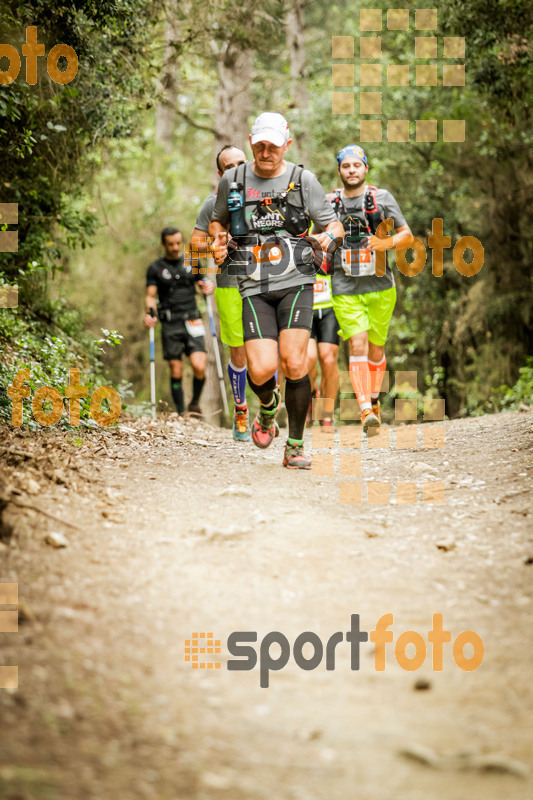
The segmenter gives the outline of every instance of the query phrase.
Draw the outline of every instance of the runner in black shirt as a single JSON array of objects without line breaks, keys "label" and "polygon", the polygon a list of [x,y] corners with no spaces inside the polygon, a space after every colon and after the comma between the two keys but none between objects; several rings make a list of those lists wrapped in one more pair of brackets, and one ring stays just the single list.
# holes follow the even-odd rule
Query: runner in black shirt
[{"label": "runner in black shirt", "polygon": [[[186,266],[181,252],[182,242],[182,233],[176,227],[166,227],[161,234],[161,241],[166,254],[149,265],[147,272],[146,283],[147,287],[145,303],[146,307],[145,326],[154,327],[158,316],[162,324],[162,342],[164,359],[169,361],[171,374],[171,391],[178,413],[184,413],[184,399],[182,385],[182,354],[189,356],[193,372],[193,390],[192,399],[188,407],[189,413],[201,414],[199,400],[205,380],[206,358],[205,331],[201,317],[196,304],[195,291],[197,282],[205,295],[210,294],[215,290],[212,282],[192,273],[190,266]],[[150,308],[156,312],[156,316],[150,316]]]}]

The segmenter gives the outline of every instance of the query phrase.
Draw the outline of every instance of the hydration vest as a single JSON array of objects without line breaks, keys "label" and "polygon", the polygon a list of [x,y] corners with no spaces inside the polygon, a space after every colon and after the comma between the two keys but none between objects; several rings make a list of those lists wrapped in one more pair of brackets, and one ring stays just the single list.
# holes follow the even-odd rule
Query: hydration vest
[{"label": "hydration vest", "polygon": [[[364,193],[362,207],[366,222],[367,234],[375,234],[382,220],[381,214],[377,204],[377,195],[378,187],[373,185],[367,185]],[[343,223],[342,214],[348,214],[342,198],[342,189],[338,188],[328,195],[328,199],[332,206],[338,219]]]},{"label": "hydration vest", "polygon": [[[304,202],[302,191],[301,176],[304,169],[302,165],[294,165],[289,179],[287,189],[273,196],[261,199],[253,198],[248,199],[246,193],[246,164],[237,166],[234,179],[237,183],[243,199],[244,218],[250,233],[255,233],[263,235],[280,233],[284,231],[292,236],[301,237],[307,235],[311,220]],[[253,206],[252,214],[257,218],[263,217],[265,224],[254,227],[250,227],[247,211]],[[241,180],[239,180],[239,170],[242,165]]]}]

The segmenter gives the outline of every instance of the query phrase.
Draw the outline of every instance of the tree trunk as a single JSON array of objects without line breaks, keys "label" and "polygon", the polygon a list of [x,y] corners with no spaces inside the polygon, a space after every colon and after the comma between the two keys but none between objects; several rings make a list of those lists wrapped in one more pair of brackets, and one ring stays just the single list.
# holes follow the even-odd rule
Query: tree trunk
[{"label": "tree trunk", "polygon": [[172,149],[172,142],[176,119],[176,112],[180,81],[179,76],[179,62],[181,43],[180,25],[176,16],[177,0],[167,5],[165,43],[166,43],[164,60],[159,83],[160,93],[160,99],[156,109],[155,137],[156,141],[160,142],[169,154]]},{"label": "tree trunk", "polygon": [[305,53],[303,0],[287,0],[287,11],[285,19],[286,38],[289,57],[291,97],[290,106],[293,110],[292,118],[291,135],[296,146],[296,159],[304,163],[308,160],[307,139],[307,132],[309,109],[309,93],[307,83],[308,78]]},{"label": "tree trunk", "polygon": [[[215,117],[217,132],[215,140],[215,155],[224,144],[233,144],[244,150],[250,130],[248,115],[250,111],[251,100],[250,91],[253,62],[253,52],[249,50],[238,50],[230,45],[220,54],[218,62],[218,70],[219,80],[216,101],[216,113]],[[218,175],[215,182],[218,183]]]}]

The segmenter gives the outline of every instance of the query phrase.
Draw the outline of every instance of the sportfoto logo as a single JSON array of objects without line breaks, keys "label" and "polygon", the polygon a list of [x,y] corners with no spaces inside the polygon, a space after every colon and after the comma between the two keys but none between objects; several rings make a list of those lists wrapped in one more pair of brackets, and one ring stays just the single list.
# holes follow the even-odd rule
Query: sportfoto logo
[{"label": "sportfoto logo", "polygon": [[[387,644],[393,644],[394,636],[391,627],[394,621],[393,613],[387,613],[379,619],[374,630],[370,632],[360,629],[359,614],[351,614],[351,629],[344,634],[339,631],[331,635],[325,645],[316,633],[309,631],[298,634],[292,646],[284,634],[278,631],[272,631],[262,638],[258,650],[249,644],[258,642],[258,633],[253,631],[235,631],[228,636],[226,646],[229,653],[237,658],[227,661],[227,671],[250,671],[259,666],[260,688],[268,688],[270,684],[270,673],[282,670],[289,662],[292,653],[293,660],[300,669],[311,672],[325,662],[325,669],[333,672],[336,668],[336,647],[345,641],[350,645],[350,669],[358,672],[360,668],[360,645],[369,641],[374,644],[374,670],[381,672],[386,670]],[[185,642],[185,660],[194,669],[221,670],[221,661],[205,657],[221,654],[221,642],[214,639],[214,633],[192,633],[191,639]],[[426,663],[427,643],[420,633],[410,630],[402,633],[396,640],[393,652],[398,666],[407,671],[416,671]],[[451,654],[457,667],[464,671],[473,671],[481,665],[484,655],[483,641],[477,633],[468,630],[462,632],[454,639]],[[427,640],[432,646],[432,670],[443,671],[444,645],[452,641],[451,631],[443,629],[443,614],[434,613],[432,629],[427,633]],[[467,645],[471,651],[469,655],[464,655]]]}]

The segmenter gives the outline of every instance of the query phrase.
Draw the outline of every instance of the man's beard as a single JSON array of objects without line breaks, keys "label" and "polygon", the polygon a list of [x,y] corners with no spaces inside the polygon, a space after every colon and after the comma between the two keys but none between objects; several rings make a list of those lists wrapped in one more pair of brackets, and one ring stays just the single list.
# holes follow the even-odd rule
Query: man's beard
[{"label": "man's beard", "polygon": [[361,187],[364,183],[365,181],[365,176],[364,176],[355,183],[348,183],[345,179],[341,177],[341,180],[343,184],[345,189],[349,190],[353,189],[357,189]]}]

